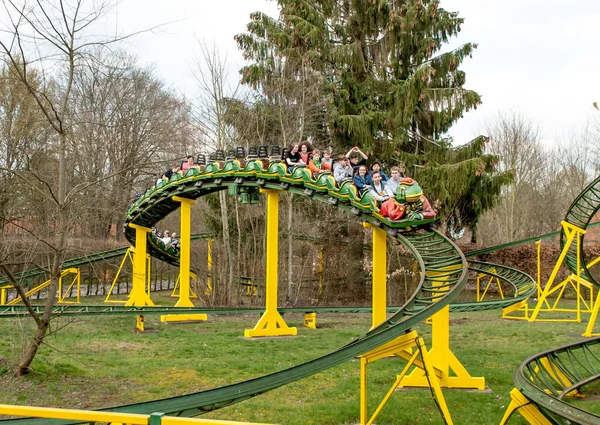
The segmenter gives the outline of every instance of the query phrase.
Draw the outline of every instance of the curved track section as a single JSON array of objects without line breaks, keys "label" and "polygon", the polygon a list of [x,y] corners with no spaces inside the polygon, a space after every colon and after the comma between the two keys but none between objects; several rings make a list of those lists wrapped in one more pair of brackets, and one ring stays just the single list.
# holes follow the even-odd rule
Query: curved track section
[{"label": "curved track section", "polygon": [[[564,221],[581,229],[586,230],[597,213],[600,209],[600,175],[583,190],[579,196],[574,200],[565,216]],[[585,235],[583,235],[578,251],[576,242],[571,244],[565,258],[566,263],[573,274],[577,274],[577,259],[579,254],[580,258],[581,276],[583,278],[600,288],[600,284],[590,275],[584,256],[583,245]],[[564,228],[562,229],[560,240],[561,249],[563,249],[567,239]]]},{"label": "curved track section", "polygon": [[[80,257],[79,257],[64,261],[60,269],[65,269],[73,267],[78,267],[85,264],[117,258],[123,256],[129,247],[124,247]],[[24,272],[16,274],[15,277],[18,281],[23,281],[35,278],[43,275],[47,273],[46,270],[38,268],[34,268]],[[8,285],[10,282],[7,277],[3,276],[0,279],[0,286]]]},{"label": "curved track section", "polygon": [[595,425],[600,423],[600,416],[579,408],[567,402],[570,397],[579,393],[584,386],[600,379],[600,337],[567,345],[537,354],[524,361],[514,373],[513,380],[516,386],[526,398],[533,402],[546,418],[553,424],[572,424]]},{"label": "curved track section", "polygon": [[526,299],[536,294],[537,286],[535,280],[527,274],[521,271],[515,269],[500,265],[471,260],[469,260],[468,265],[469,271],[480,273],[496,278],[500,280],[511,287],[514,295],[511,297],[498,300],[469,303],[454,303],[450,305],[450,310],[454,312],[468,312],[488,310],[502,308],[506,307]]},{"label": "curved track section", "polygon": [[[435,231],[417,229],[414,222],[390,222],[379,215],[376,203],[367,196],[359,197],[350,181],[344,183],[338,188],[330,173],[324,174],[316,182],[304,168],[298,168],[290,175],[283,164],[273,163],[266,171],[260,161],[250,161],[242,170],[237,162],[227,161],[221,167],[209,166],[201,173],[196,170],[189,171],[185,177],[177,176],[168,183],[150,190],[130,208],[126,221],[151,228],[161,219],[180,206],[170,198],[178,196],[194,199],[216,191],[225,189],[230,185],[270,188],[289,191],[312,197],[347,211],[385,230],[411,251],[419,265],[421,278],[414,294],[395,314],[382,324],[338,350],[324,356],[284,370],[250,380],[207,391],[165,399],[104,409],[132,413],[150,413],[158,411],[171,415],[194,416],[239,402],[325,370],[365,353],[406,333],[415,325],[448,305],[462,291],[467,279],[467,263],[460,249],[444,236]],[[28,418],[0,421],[4,424],[41,424],[39,420]],[[135,243],[135,231],[127,231],[126,235],[131,242]],[[66,424],[76,422],[61,421],[56,423]]]}]

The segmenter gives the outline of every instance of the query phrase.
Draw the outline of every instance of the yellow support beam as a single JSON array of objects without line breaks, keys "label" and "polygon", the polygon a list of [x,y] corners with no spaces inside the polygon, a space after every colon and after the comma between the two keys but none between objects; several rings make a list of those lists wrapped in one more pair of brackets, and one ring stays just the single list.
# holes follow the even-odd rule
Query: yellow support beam
[{"label": "yellow support beam", "polygon": [[259,337],[292,336],[297,334],[297,329],[287,325],[277,309],[278,301],[278,234],[279,190],[264,189],[260,191],[267,194],[267,212],[266,235],[266,308],[263,314],[253,329],[245,329],[244,336],[248,338]]},{"label": "yellow support beam", "polygon": [[207,314],[170,314],[168,315],[160,315],[160,321],[164,323],[176,323],[180,322],[201,321],[207,321]]},{"label": "yellow support beam", "polygon": [[0,415],[49,419],[55,419],[77,421],[84,421],[90,423],[109,423],[115,425],[212,425],[270,425],[264,424],[211,419],[185,418],[167,416],[162,413],[142,414],[138,414],[111,412],[91,411],[86,410],[23,406],[8,405],[0,404]]},{"label": "yellow support beam", "polygon": [[[58,283],[58,303],[69,304],[80,303],[80,297],[81,289],[80,285],[81,281],[81,273],[79,268],[70,268],[61,271]],[[68,287],[63,291],[63,277],[69,274],[75,274],[75,276]],[[66,296],[70,292],[73,285],[76,285],[76,301],[66,301]]]},{"label": "yellow support beam", "polygon": [[[409,369],[414,366],[422,369],[429,378],[428,385],[433,391],[443,417],[446,424],[450,425],[453,423],[438,380],[439,371],[436,371],[433,366],[423,340],[414,330],[367,353],[358,357],[360,360],[360,425],[372,425],[374,421],[394,392],[400,385]],[[407,360],[408,362],[372,415],[368,419],[368,414],[367,395],[368,391],[367,378],[367,365],[380,359],[389,357],[394,356]],[[418,362],[418,356],[422,358]]]},{"label": "yellow support beam", "polygon": [[128,225],[136,230],[136,245],[133,249],[133,276],[132,289],[128,300],[125,305],[128,306],[154,306],[154,304],[150,298],[149,294],[146,290],[146,283],[148,274],[147,265],[147,233],[151,231],[151,229],[131,223]]},{"label": "yellow support beam", "polygon": [[371,329],[373,329],[382,323],[387,319],[387,282],[386,278],[387,268],[387,233],[378,227],[367,222],[363,222],[363,227],[372,229],[372,325]]},{"label": "yellow support beam", "polygon": [[212,245],[214,242],[214,238],[209,238],[207,246],[207,274],[208,272],[207,281],[207,285],[205,291],[205,296],[209,296],[213,293],[212,272],[213,261],[212,252]]},{"label": "yellow support beam", "polygon": [[501,425],[505,425],[516,410],[532,425],[551,425],[551,424],[530,400],[525,397],[518,389],[514,388],[510,393],[511,401],[500,424]]},{"label": "yellow support beam", "polygon": [[181,197],[177,196],[173,196],[173,200],[181,203],[180,212],[180,256],[179,260],[180,266],[180,274],[179,272],[180,284],[179,299],[174,307],[193,307],[194,305],[190,299],[190,264],[191,242],[191,205],[197,204],[196,200]]},{"label": "yellow support beam", "polygon": [[[453,352],[450,347],[450,323],[449,319],[450,313],[449,306],[446,306],[431,317],[432,331],[432,339],[431,348],[429,351],[429,358],[436,370],[440,373],[438,377],[441,386],[445,388],[456,388],[485,390],[485,377],[472,377]],[[399,383],[399,387],[409,386],[420,387],[429,387],[428,377],[424,370],[416,368]],[[437,281],[433,281],[439,286],[443,285],[444,276]],[[432,278],[441,273],[431,273]]]}]

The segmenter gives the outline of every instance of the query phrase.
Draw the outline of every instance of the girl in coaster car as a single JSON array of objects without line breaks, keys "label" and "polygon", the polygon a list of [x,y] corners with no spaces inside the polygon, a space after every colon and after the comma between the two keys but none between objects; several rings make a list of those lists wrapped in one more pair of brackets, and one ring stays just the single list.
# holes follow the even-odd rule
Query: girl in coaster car
[{"label": "girl in coaster car", "polygon": [[299,151],[299,145],[295,142],[290,148],[288,152],[286,153],[285,162],[288,167],[288,172],[292,172],[295,167],[301,165],[307,165],[302,160]]},{"label": "girl in coaster car", "polygon": [[384,202],[380,212],[382,216],[387,217],[392,220],[400,220],[404,218],[412,221],[416,221],[433,218],[437,215],[428,200],[423,194],[421,188],[416,181],[409,177],[405,177],[401,181],[397,189],[395,198],[391,198]]},{"label": "girl in coaster car", "polygon": [[307,141],[303,141],[299,146],[299,151],[302,162],[306,165],[308,165],[311,158],[312,158],[312,154],[313,148],[311,144]]},{"label": "girl in coaster car", "polygon": [[361,195],[369,190],[373,187],[367,182],[367,167],[364,165],[359,165],[357,173],[353,176],[353,181],[358,191],[359,195]]}]

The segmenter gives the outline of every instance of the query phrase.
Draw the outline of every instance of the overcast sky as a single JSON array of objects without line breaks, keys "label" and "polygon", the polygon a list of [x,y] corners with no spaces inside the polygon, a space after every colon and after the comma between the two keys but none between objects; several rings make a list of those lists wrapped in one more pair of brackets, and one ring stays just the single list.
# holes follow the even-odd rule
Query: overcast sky
[{"label": "overcast sky", "polygon": [[[462,68],[467,74],[467,87],[482,94],[483,104],[475,111],[470,112],[449,131],[457,143],[463,143],[484,132],[486,123],[491,122],[499,111],[517,111],[540,127],[542,139],[549,144],[568,137],[571,133],[581,131],[594,112],[592,102],[600,100],[600,0],[441,0],[441,7],[456,12],[465,19],[461,34],[449,44],[450,48],[471,40],[479,45],[472,58],[465,61]],[[243,60],[233,39],[234,35],[245,31],[251,11],[261,10],[276,16],[276,2],[263,0],[222,0],[217,2],[193,0],[127,0],[119,6],[117,14],[119,28],[125,32],[148,27],[171,21],[177,21],[152,33],[137,36],[126,43],[123,48],[137,55],[142,63],[152,63],[166,83],[190,96],[194,95],[195,91],[192,73],[195,59],[198,55],[197,38],[217,46],[222,55],[227,57],[234,77]]]}]

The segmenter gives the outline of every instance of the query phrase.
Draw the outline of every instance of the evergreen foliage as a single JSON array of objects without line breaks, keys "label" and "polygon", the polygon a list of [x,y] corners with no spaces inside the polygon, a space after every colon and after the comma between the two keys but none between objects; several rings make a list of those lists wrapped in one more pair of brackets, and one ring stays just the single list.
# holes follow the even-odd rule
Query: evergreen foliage
[{"label": "evergreen foliage", "polygon": [[[381,160],[385,168],[393,165],[393,159],[405,159],[410,173],[414,164],[422,168],[415,175],[431,198],[438,201],[441,216],[457,215],[458,220],[474,226],[480,213],[493,206],[502,185],[511,175],[495,175],[496,158],[483,155],[483,137],[455,150],[443,136],[462,115],[482,102],[479,94],[464,87],[467,76],[459,68],[464,59],[470,56],[477,45],[468,43],[450,51],[442,51],[449,40],[460,32],[463,21],[455,12],[445,11],[437,0],[278,0],[280,12],[277,20],[259,12],[252,14],[247,33],[236,36],[239,47],[251,63],[240,71],[243,82],[260,91],[269,102],[297,109],[296,125],[302,127],[301,135],[311,135],[317,145],[330,145],[342,153],[353,146],[358,146],[372,157]],[[311,91],[308,103],[305,89],[309,81],[318,92]]]}]

